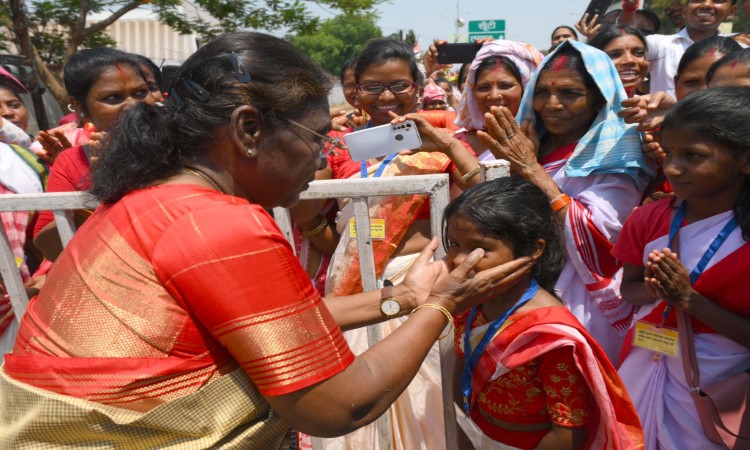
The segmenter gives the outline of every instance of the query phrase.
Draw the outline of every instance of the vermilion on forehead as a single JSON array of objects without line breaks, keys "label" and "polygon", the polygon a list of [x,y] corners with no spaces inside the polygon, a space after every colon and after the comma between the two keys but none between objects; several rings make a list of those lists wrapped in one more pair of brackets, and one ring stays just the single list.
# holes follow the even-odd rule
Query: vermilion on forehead
[{"label": "vermilion on forehead", "polygon": [[565,69],[567,64],[568,59],[568,55],[562,55],[556,60],[554,62],[551,68],[551,70],[556,72]]}]

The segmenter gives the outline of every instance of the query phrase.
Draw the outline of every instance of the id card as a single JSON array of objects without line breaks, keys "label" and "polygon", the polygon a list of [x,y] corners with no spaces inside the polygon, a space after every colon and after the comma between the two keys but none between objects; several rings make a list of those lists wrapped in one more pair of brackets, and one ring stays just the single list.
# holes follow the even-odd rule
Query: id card
[{"label": "id card", "polygon": [[678,330],[672,329],[641,321],[636,322],[633,345],[672,357],[676,357],[679,349],[679,334]]},{"label": "id card", "polygon": [[[376,219],[370,218],[370,234],[372,239],[377,240],[381,240],[385,239],[385,219]],[[355,219],[351,218],[349,222],[349,233],[351,238],[357,238]]]}]

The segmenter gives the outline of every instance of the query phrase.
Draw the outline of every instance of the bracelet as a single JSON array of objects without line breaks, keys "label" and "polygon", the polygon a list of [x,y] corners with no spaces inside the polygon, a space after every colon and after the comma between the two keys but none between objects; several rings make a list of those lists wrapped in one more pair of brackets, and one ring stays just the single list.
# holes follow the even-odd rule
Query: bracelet
[{"label": "bracelet", "polygon": [[301,230],[301,231],[303,235],[308,237],[313,236],[319,233],[325,229],[327,227],[328,223],[327,219],[323,216],[318,216],[322,219],[318,226],[311,230]]},{"label": "bracelet", "polygon": [[568,195],[563,193],[552,200],[550,203],[553,212],[558,212],[570,204],[572,200]]},{"label": "bracelet", "polygon": [[445,308],[439,305],[432,303],[425,303],[419,306],[418,306],[412,310],[411,314],[414,314],[418,310],[422,308],[433,308],[441,312],[447,319],[450,326],[449,330],[443,334],[439,336],[438,340],[445,337],[452,331],[453,325],[453,317],[451,313]]},{"label": "bracelet", "polygon": [[476,175],[481,172],[482,168],[481,169],[481,165],[477,165],[476,167],[462,176],[461,178],[463,182],[467,182],[470,179]]}]

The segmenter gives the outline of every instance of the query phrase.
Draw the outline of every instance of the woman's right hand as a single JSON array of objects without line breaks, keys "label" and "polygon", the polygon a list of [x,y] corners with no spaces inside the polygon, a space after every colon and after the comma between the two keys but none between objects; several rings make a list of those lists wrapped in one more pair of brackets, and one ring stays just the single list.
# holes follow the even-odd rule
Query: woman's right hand
[{"label": "woman's right hand", "polygon": [[434,285],[426,302],[439,304],[455,315],[488,301],[504,293],[518,282],[520,278],[530,273],[537,260],[528,256],[519,258],[498,266],[475,273],[474,268],[484,256],[484,250],[475,248],[464,260],[459,266],[450,271],[448,267],[447,258],[437,262],[444,265],[443,271],[444,275]]},{"label": "woman's right hand", "polygon": [[485,113],[486,131],[478,131],[477,135],[482,143],[486,146],[496,158],[508,160],[511,165],[511,171],[516,174],[522,174],[527,169],[538,164],[537,155],[540,144],[535,128],[531,122],[526,122],[520,127],[507,107],[491,107],[492,113]]},{"label": "woman's right hand", "polygon": [[433,73],[439,70],[452,68],[451,64],[438,64],[437,59],[437,46],[446,44],[449,41],[445,40],[434,40],[434,42],[430,45],[423,58],[423,62],[427,76],[428,77]]},{"label": "woman's right hand", "polygon": [[54,161],[57,155],[64,150],[73,146],[62,131],[57,130],[52,133],[45,131],[40,131],[37,140],[46,152],[45,156],[39,156],[51,165]]},{"label": "woman's right hand", "polygon": [[665,92],[657,92],[655,93],[632,97],[623,101],[622,104],[623,109],[618,112],[618,116],[624,119],[625,122],[629,124],[638,123],[638,131],[648,131],[656,129],[660,127],[670,109],[676,104],[676,100]]}]

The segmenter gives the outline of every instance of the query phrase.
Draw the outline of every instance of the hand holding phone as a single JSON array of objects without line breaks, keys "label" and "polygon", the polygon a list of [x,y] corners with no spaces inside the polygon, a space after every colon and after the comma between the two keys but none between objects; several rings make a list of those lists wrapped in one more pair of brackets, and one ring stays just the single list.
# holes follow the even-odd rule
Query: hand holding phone
[{"label": "hand holding phone", "polygon": [[385,156],[389,154],[419,148],[422,143],[416,124],[410,120],[394,124],[389,124],[368,128],[344,135],[344,139],[353,161],[360,161]]},{"label": "hand holding phone", "polygon": [[608,8],[611,4],[613,0],[591,0],[584,14],[587,14],[589,18],[593,18],[593,16],[597,15],[599,16],[595,24],[600,23],[602,18],[605,14]]}]

